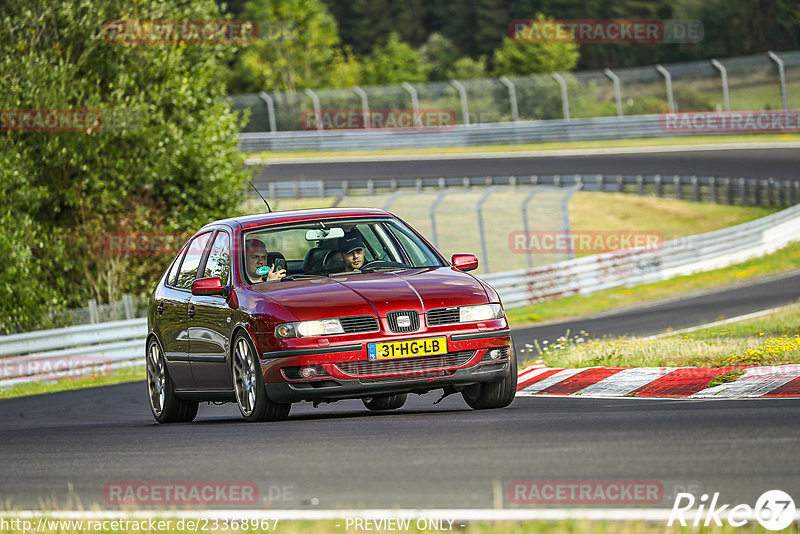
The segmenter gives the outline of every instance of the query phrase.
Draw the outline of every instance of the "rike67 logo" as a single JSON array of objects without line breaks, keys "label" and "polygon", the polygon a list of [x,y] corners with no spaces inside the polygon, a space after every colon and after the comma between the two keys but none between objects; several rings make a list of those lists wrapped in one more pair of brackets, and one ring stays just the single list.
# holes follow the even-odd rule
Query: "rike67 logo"
[{"label": "rike67 logo", "polygon": [[[734,506],[719,503],[719,493],[715,492],[709,502],[709,494],[703,494],[698,501],[692,493],[678,493],[667,523],[670,527],[677,520],[681,526],[687,526],[687,516],[693,517],[692,526],[710,526],[712,523],[720,527],[725,519],[732,527],[740,527],[751,521],[756,520],[763,528],[774,531],[783,530],[793,523],[797,515],[794,501],[786,492],[779,490],[768,490],[758,498],[754,507],[747,504],[741,504]],[[686,513],[692,511],[695,504],[699,505],[694,513]]]}]

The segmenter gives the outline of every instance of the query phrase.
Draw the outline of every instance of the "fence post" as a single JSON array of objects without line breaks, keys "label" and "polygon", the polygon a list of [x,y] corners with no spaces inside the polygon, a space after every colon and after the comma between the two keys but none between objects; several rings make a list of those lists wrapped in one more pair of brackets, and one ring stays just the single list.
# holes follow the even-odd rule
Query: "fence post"
[{"label": "fence post", "polygon": [[89,315],[91,324],[95,324],[99,322],[99,316],[97,302],[95,299],[89,299],[88,303]]},{"label": "fence post", "polygon": [[604,73],[607,77],[611,79],[613,84],[616,103],[617,111],[617,115],[622,118],[623,112],[621,97],[620,79],[610,68],[604,69]]},{"label": "fence post", "polygon": [[483,214],[482,210],[485,203],[497,187],[491,185],[478,202],[476,209],[477,211],[479,235],[485,272],[486,273],[490,273],[489,259],[489,255],[485,232],[485,227],[483,219]]},{"label": "fence post", "polygon": [[501,76],[498,80],[502,83],[508,88],[510,105],[512,117],[513,122],[519,122],[518,106],[515,86],[507,76]]},{"label": "fence post", "polygon": [[129,320],[134,318],[134,313],[133,300],[131,294],[123,294],[123,303],[125,315],[125,318]]},{"label": "fence post", "polygon": [[[274,107],[274,100],[267,92],[261,91],[258,96],[266,103],[268,115],[268,119],[271,133],[277,131]],[[316,120],[318,121],[320,120],[319,115]]]},{"label": "fence post", "polygon": [[674,198],[680,200],[681,198],[681,190],[682,188],[681,183],[681,179],[679,175],[673,175],[674,191]]},{"label": "fence post", "polygon": [[691,175],[691,180],[693,191],[693,198],[695,202],[699,202],[700,200],[700,195],[698,177],[693,175],[692,177]]},{"label": "fence post", "polygon": [[437,249],[439,249],[439,242],[437,229],[436,222],[436,211],[438,207],[444,199],[447,194],[447,189],[443,189],[439,194],[434,202],[431,206],[429,213],[430,218],[431,222],[432,234],[433,242]]},{"label": "fence post", "polygon": [[353,91],[360,97],[363,116],[363,125],[365,129],[370,129],[371,127],[370,110],[369,112],[368,98],[367,93],[359,86],[354,86]]},{"label": "fence post", "polygon": [[658,173],[654,177],[656,195],[659,199],[662,195],[661,178],[661,177]]},{"label": "fence post", "polygon": [[570,113],[567,87],[565,79],[558,73],[555,72],[550,75],[556,80],[560,87],[561,91],[562,105],[563,117],[566,121],[570,119]]},{"label": "fence post", "polygon": [[640,174],[636,176],[636,180],[638,191],[638,195],[643,197],[644,193],[644,179],[643,175]]},{"label": "fence post", "polygon": [[[562,199],[562,211],[561,230],[567,236],[570,232],[571,228],[568,208],[568,204],[574,194],[581,189],[581,185],[577,185],[572,187],[566,196]],[[567,259],[574,259],[575,255],[572,245],[572,240],[568,239],[568,248]]]},{"label": "fence post", "polygon": [[745,178],[741,177],[739,180],[742,197],[742,205],[746,206],[750,205],[748,192],[747,188],[748,182]]},{"label": "fence post", "polygon": [[655,67],[658,72],[665,78],[665,83],[668,101],[669,111],[674,114],[675,110],[675,105],[673,95],[671,75],[664,67],[659,64]]},{"label": "fence post", "polygon": [[467,96],[465,88],[458,80],[451,80],[450,82],[453,87],[455,87],[459,94],[462,111],[463,123],[465,126],[469,126],[470,122],[469,116],[469,112]]},{"label": "fence post", "polygon": [[735,202],[735,196],[732,189],[730,177],[727,177],[724,179],[727,193],[727,196],[728,204],[733,205]]},{"label": "fence post", "polygon": [[711,64],[720,71],[722,87],[723,91],[723,96],[724,106],[726,111],[730,111],[729,86],[728,88],[727,70],[719,61],[715,59],[711,59]]},{"label": "fence post", "polygon": [[314,109],[315,114],[317,119],[317,130],[322,132],[323,128],[321,117],[321,108],[319,98],[317,94],[313,90],[309,89],[305,89],[304,91],[306,95],[310,97],[313,103]]},{"label": "fence post", "polygon": [[419,104],[418,95],[416,89],[412,85],[407,82],[403,82],[400,86],[408,92],[411,98],[412,104],[412,108],[414,113],[414,117],[418,117],[420,112],[419,111]]},{"label": "fence post", "polygon": [[787,97],[785,75],[784,64],[783,60],[772,51],[768,51],[769,58],[773,60],[778,66],[779,76],[782,98],[783,109],[788,111],[788,102]]},{"label": "fence post", "polygon": [[[534,187],[532,190],[523,201],[521,212],[522,210],[523,227],[526,243],[530,243],[530,230],[528,220],[527,206],[538,190]],[[533,255],[531,250],[526,250],[528,267],[533,268]]]},{"label": "fence post", "polygon": [[710,182],[710,190],[711,202],[716,204],[717,202],[718,204],[717,193],[717,178],[715,177],[711,177]]}]

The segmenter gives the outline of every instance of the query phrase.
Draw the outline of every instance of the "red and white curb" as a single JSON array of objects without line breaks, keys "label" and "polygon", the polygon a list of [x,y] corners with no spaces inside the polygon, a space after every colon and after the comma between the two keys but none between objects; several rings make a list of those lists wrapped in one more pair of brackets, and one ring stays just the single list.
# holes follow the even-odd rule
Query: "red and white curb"
[{"label": "red and white curb", "polygon": [[[540,364],[524,368],[519,372],[517,396],[532,396],[543,395],[599,397],[663,397],[686,398],[743,398],[766,397],[800,397],[800,364],[791,364],[779,366],[693,367],[674,368],[658,367],[627,368],[623,367],[596,367],[572,369],[550,368]],[[746,371],[737,380],[712,387],[707,386],[714,378],[734,370]]]}]

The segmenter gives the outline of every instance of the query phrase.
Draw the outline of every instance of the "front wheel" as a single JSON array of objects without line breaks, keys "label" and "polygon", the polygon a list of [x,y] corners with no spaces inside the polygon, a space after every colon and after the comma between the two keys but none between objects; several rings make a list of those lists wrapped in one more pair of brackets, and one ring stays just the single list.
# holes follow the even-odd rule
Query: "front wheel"
[{"label": "front wheel", "polygon": [[499,380],[492,382],[479,383],[471,386],[462,391],[462,395],[467,404],[474,409],[486,409],[503,408],[511,404],[516,394],[517,378],[517,365],[515,349],[514,350],[513,342],[509,348],[509,367],[505,376]]},{"label": "front wheel", "polygon": [[276,403],[271,401],[267,396],[264,381],[256,351],[248,337],[240,332],[234,339],[232,361],[232,373],[237,404],[246,422],[255,422],[285,420],[288,416],[292,404]]},{"label": "front wheel", "polygon": [[362,401],[366,408],[372,411],[381,411],[397,409],[403,406],[407,399],[407,393],[399,393],[401,394],[385,395],[362,398]]},{"label": "front wheel", "polygon": [[146,368],[149,402],[152,414],[159,423],[190,422],[195,418],[198,410],[198,402],[181,399],[174,394],[174,386],[169,376],[164,356],[159,344],[155,339],[151,337],[147,349]]}]

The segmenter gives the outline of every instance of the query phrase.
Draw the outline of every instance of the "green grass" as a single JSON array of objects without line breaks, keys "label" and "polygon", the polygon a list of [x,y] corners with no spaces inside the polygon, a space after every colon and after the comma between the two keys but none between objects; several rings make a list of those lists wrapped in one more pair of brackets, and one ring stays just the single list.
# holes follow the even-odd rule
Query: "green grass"
[{"label": "green grass", "polygon": [[254,160],[262,159],[266,162],[283,158],[307,158],[340,156],[344,157],[363,156],[443,154],[462,154],[504,152],[527,152],[536,151],[643,147],[666,146],[692,146],[700,144],[716,144],[762,142],[800,142],[800,134],[787,134],[760,134],[689,136],[661,138],[571,141],[504,145],[489,145],[462,147],[443,147],[416,149],[347,150],[337,151],[261,152],[245,154],[247,158]]},{"label": "green grass", "polygon": [[7,388],[0,389],[0,399],[7,398],[79,389],[130,382],[141,381],[144,385],[145,379],[145,369],[143,365],[113,370],[106,376],[89,376],[78,378],[64,378],[56,380],[26,382]]},{"label": "green grass", "polygon": [[[691,333],[652,338],[593,339],[583,332],[576,334],[568,332],[556,340],[539,342],[519,348],[523,365],[538,360],[550,367],[574,368],[600,366],[609,367],[690,367],[695,366],[720,367],[758,365],[780,365],[800,362],[800,304],[796,304],[770,314],[736,323],[712,327]],[[735,373],[722,376],[721,381],[733,381],[739,377]]]}]

